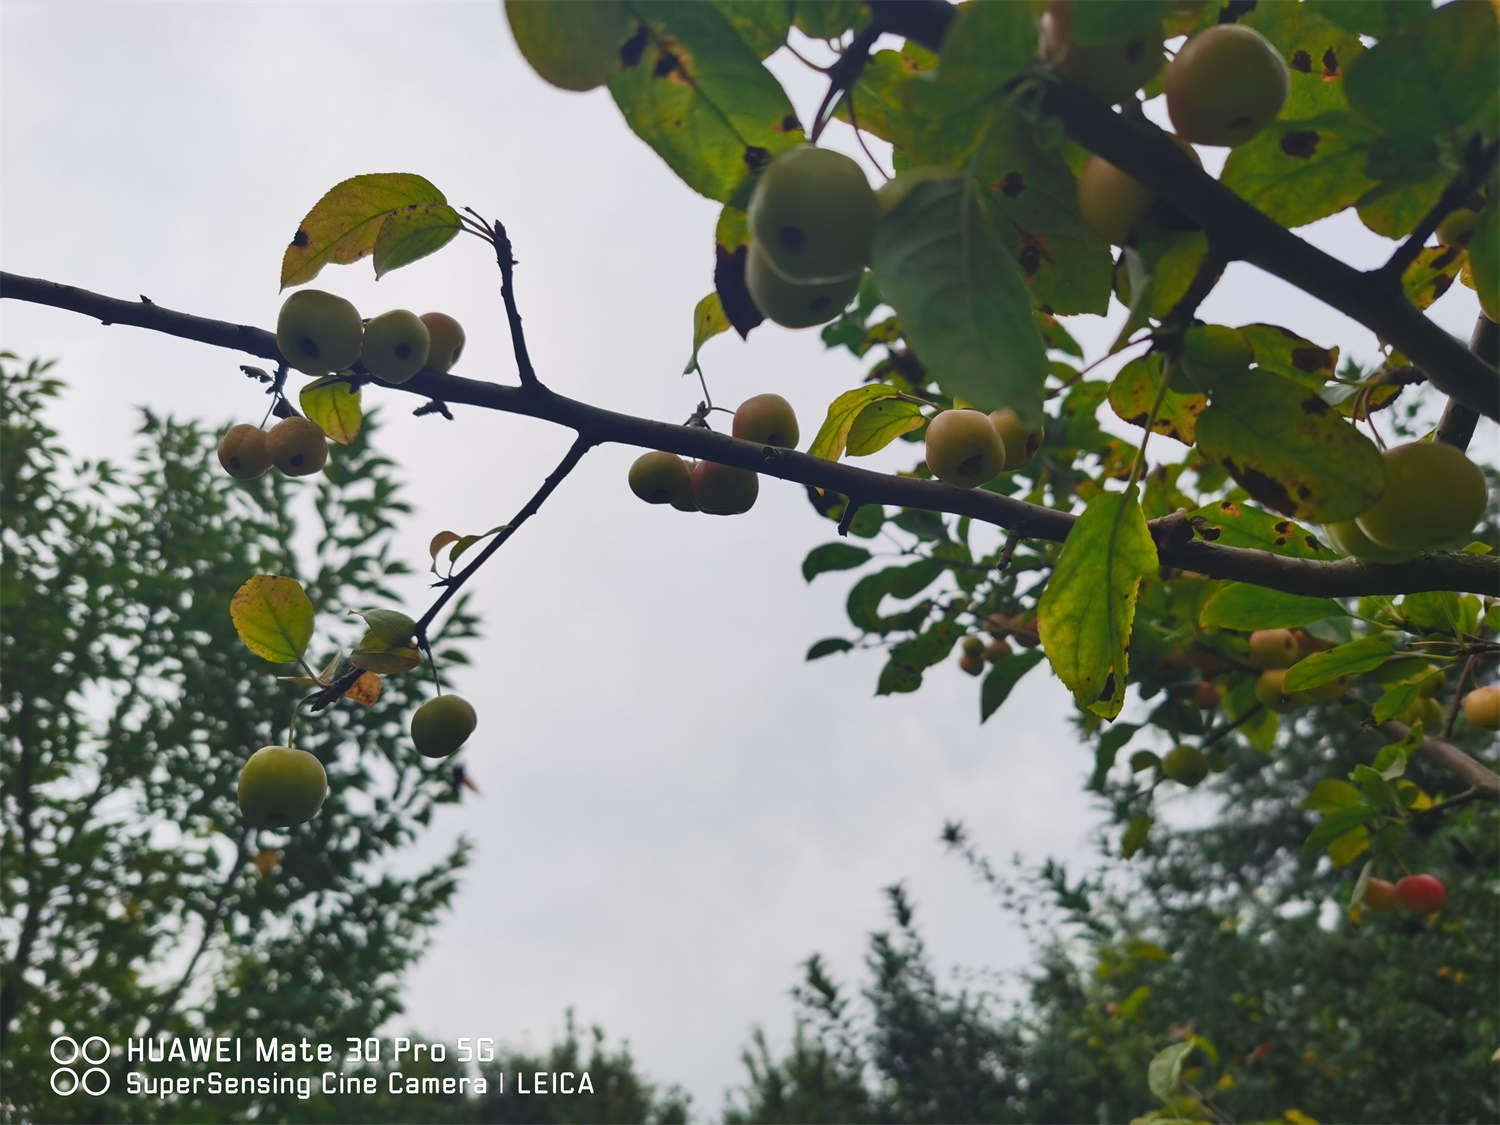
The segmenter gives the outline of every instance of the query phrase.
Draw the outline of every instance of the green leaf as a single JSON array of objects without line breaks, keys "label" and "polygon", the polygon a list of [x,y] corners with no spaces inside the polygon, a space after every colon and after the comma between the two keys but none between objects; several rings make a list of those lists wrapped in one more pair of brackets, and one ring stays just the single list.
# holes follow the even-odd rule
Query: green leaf
[{"label": "green leaf", "polygon": [[929,374],[948,395],[964,398],[984,411],[1009,406],[1030,426],[1042,422],[1042,391],[1048,365],[1028,293],[1012,255],[984,217],[975,182],[967,179],[919,183],[878,226],[872,253],[872,267],[882,294],[899,316],[908,340]]},{"label": "green leaf", "polygon": [[701,3],[684,4],[665,0],[632,0],[630,8],[642,21],[647,33],[639,58],[609,80],[609,88],[629,127],[659,154],[686,184],[711,199],[747,203],[751,170],[764,164],[768,157],[802,143],[805,139],[794,109],[784,91],[752,48],[717,7]]},{"label": "green leaf", "polygon": [[839,395],[830,405],[824,421],[808,450],[810,455],[835,461],[844,454],[854,423],[868,406],[883,399],[892,398],[901,393],[895,386],[877,383],[864,385]]},{"label": "green leaf", "polygon": [[1044,659],[1042,651],[1038,649],[1030,649],[1010,654],[992,665],[982,683],[980,705],[982,723],[1001,706],[1022,677]]},{"label": "green leaf", "polygon": [[241,585],[230,600],[230,615],[238,636],[252,653],[273,663],[292,663],[301,659],[312,636],[315,610],[301,583],[292,578],[257,574]]},{"label": "green leaf", "polygon": [[1370,840],[1368,828],[1360,826],[1334,839],[1329,845],[1327,850],[1333,867],[1340,869],[1347,866],[1370,848]]},{"label": "green leaf", "polygon": [[821,573],[850,569],[860,566],[871,558],[871,553],[867,549],[841,542],[830,542],[814,548],[806,557],[802,565],[802,574],[808,582]]},{"label": "green leaf", "polygon": [[1150,830],[1154,822],[1151,816],[1144,814],[1139,814],[1130,821],[1122,835],[1122,857],[1129,860],[1143,848],[1148,839]]},{"label": "green leaf", "polygon": [[1357,787],[1342,779],[1329,778],[1318,781],[1307,798],[1300,803],[1299,807],[1307,811],[1327,812],[1337,808],[1353,805],[1363,801],[1363,795]]},{"label": "green leaf", "polygon": [[1386,689],[1372,707],[1372,717],[1375,723],[1383,723],[1402,714],[1409,709],[1419,696],[1418,684],[1414,683],[1398,683]]},{"label": "green leaf", "polygon": [[359,433],[363,418],[360,389],[336,376],[326,376],[307,383],[299,392],[298,401],[304,414],[321,428],[330,440],[343,445],[350,445]]},{"label": "green leaf", "polygon": [[1309,387],[1320,387],[1336,374],[1340,352],[1338,347],[1324,348],[1279,325],[1258,323],[1243,326],[1235,331],[1252,347],[1255,365],[1261,370],[1283,375]]},{"label": "green leaf", "polygon": [[810,647],[805,657],[805,661],[812,661],[833,654],[848,651],[853,647],[852,642],[842,638],[826,638],[817,642]]},{"label": "green leaf", "polygon": [[883,667],[877,681],[876,696],[884,695],[915,692],[920,688],[922,681],[922,672],[898,659],[894,653]]},{"label": "green leaf", "polygon": [[1221,545],[1257,549],[1291,557],[1330,560],[1338,557],[1310,531],[1295,522],[1231,500],[1225,500],[1190,512],[1189,518],[1199,538]]},{"label": "green leaf", "polygon": [[[911,153],[911,147],[919,138],[919,126],[907,107],[915,83],[930,84],[937,62],[936,55],[909,41],[899,50],[880,50],[873,54],[862,69],[851,91],[859,126],[863,130],[890,142],[899,150]],[[849,119],[848,99],[840,99],[836,113],[839,119],[847,123]]]},{"label": "green leaf", "polygon": [[718,292],[713,292],[704,297],[696,304],[693,314],[693,344],[690,358],[682,371],[685,375],[698,369],[700,349],[709,339],[728,330],[731,325]]},{"label": "green leaf", "polygon": [[759,57],[764,58],[772,54],[784,44],[791,24],[792,0],[712,0],[715,6]]},{"label": "green leaf", "polygon": [[1141,579],[1159,566],[1156,549],[1133,489],[1128,493],[1103,492],[1092,500],[1071,529],[1038,605],[1038,624],[1044,648],[1054,670],[1084,710],[1114,719],[1123,704],[1127,667],[1127,651]]},{"label": "green leaf", "polygon": [[1205,602],[1199,615],[1199,626],[1206,628],[1216,627],[1247,631],[1251,630],[1303,626],[1327,617],[1343,615],[1343,607],[1335,600],[1293,594],[1245,583],[1231,583],[1220,589]]},{"label": "green leaf", "polygon": [[1370,634],[1334,648],[1305,657],[1287,670],[1284,689],[1289,693],[1306,691],[1346,676],[1358,675],[1380,666],[1394,650],[1396,639],[1394,632],[1384,631]]},{"label": "green leaf", "polygon": [[1150,320],[1164,318],[1189,290],[1208,252],[1207,236],[1200,230],[1165,227],[1151,211],[1136,227],[1136,246],[1126,248],[1124,255],[1125,269],[1116,271],[1117,296],[1130,308],[1130,314],[1111,347],[1111,352],[1116,351]]},{"label": "green leaf", "polygon": [[[1119,751],[1126,745],[1140,728],[1139,724],[1119,723],[1114,725],[1100,735],[1096,745],[1094,770],[1087,787],[1095,792],[1102,790],[1108,771],[1113,768]],[[1134,770],[1135,760],[1132,756],[1132,767]],[[1152,753],[1153,765],[1156,756]]]},{"label": "green leaf", "polygon": [[1467,249],[1467,258],[1472,275],[1474,288],[1487,315],[1500,315],[1500,203],[1492,199],[1479,216]]},{"label": "green leaf", "polygon": [[1172,372],[1174,390],[1186,393],[1193,390],[1209,393],[1224,379],[1244,379],[1256,355],[1249,337],[1242,330],[1219,325],[1194,325],[1184,332],[1180,354]]},{"label": "green leaf", "polygon": [[837,39],[845,32],[866,22],[868,12],[862,0],[793,0],[793,20],[798,29],[810,37],[817,39]]},{"label": "green leaf", "polygon": [[1215,388],[1210,406],[1198,419],[1198,447],[1207,458],[1220,462],[1255,499],[1284,515],[1326,523],[1354,518],[1376,501],[1384,489],[1384,464],[1376,446],[1317,395],[1287,379],[1270,373],[1256,373],[1252,378],[1224,380]]},{"label": "green leaf", "polygon": [[1306,119],[1280,119],[1231,152],[1220,180],[1273,220],[1289,228],[1302,226],[1350,207],[1377,185],[1366,170],[1372,146],[1382,139],[1380,131],[1349,111],[1331,111]]},{"label": "green leaf", "polygon": [[1190,1040],[1170,1045],[1156,1054],[1150,1061],[1147,1074],[1148,1086],[1153,1095],[1164,1101],[1170,1099],[1178,1089],[1185,1060],[1196,1046]]},{"label": "green leaf", "polygon": [[457,211],[446,203],[426,203],[407,206],[389,215],[379,228],[373,249],[373,266],[377,279],[394,270],[434,253],[454,238],[463,227]]},{"label": "green leaf", "polygon": [[943,573],[946,568],[943,563],[932,560],[922,560],[904,567],[890,567],[866,576],[855,583],[846,602],[846,609],[851,622],[857,627],[868,632],[884,633],[895,627],[897,622],[890,618],[882,618],[879,612],[881,602],[887,595],[905,598],[913,597]]},{"label": "green leaf", "polygon": [[1419,19],[1427,9],[1427,5],[1410,3],[1403,0],[1306,0],[1307,5],[1323,17],[1351,31],[1381,39],[1397,31],[1415,19]]},{"label": "green leaf", "polygon": [[878,451],[904,434],[922,427],[925,421],[918,405],[905,399],[885,398],[865,407],[854,419],[847,436],[847,452],[849,456],[865,456]]},{"label": "green leaf", "polygon": [[[283,257],[280,285],[284,288],[312,280],[326,264],[350,264],[374,252],[385,222],[410,210],[447,203],[442,193],[423,177],[406,172],[358,175],[333,186],[304,217]],[[429,253],[457,233],[456,229],[425,252]]]},{"label": "green leaf", "polygon": [[[1154,353],[1133,359],[1120,370],[1110,385],[1108,402],[1118,417],[1133,425],[1144,427],[1164,376],[1162,354]],[[1207,397],[1202,394],[1183,394],[1169,389],[1164,393],[1151,430],[1190,445],[1195,441],[1197,416],[1207,407]]]},{"label": "green leaf", "polygon": [[1442,5],[1378,44],[1350,63],[1344,86],[1351,105],[1389,134],[1428,136],[1462,132],[1483,113],[1492,113],[1496,98],[1496,74],[1500,71],[1500,38],[1497,34],[1495,10],[1487,3],[1463,2]]},{"label": "green leaf", "polygon": [[1346,805],[1329,811],[1309,835],[1303,846],[1303,855],[1311,856],[1346,832],[1365,824],[1379,814],[1378,810],[1364,803],[1361,797],[1361,803]]}]

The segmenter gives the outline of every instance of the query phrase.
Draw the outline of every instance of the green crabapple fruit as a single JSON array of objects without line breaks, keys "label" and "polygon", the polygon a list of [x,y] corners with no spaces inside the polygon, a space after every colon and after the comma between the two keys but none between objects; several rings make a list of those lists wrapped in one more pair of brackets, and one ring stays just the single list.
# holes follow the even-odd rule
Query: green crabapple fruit
[{"label": "green crabapple fruit", "polygon": [[1430,914],[1440,909],[1446,900],[1446,890],[1441,881],[1429,874],[1406,875],[1396,883],[1396,893],[1401,904],[1414,913],[1423,914]]},{"label": "green crabapple fruit", "polygon": [[218,460],[228,474],[237,479],[246,480],[258,477],[267,471],[271,463],[266,434],[259,426],[243,423],[231,427],[224,435],[217,449]]},{"label": "green crabapple fruit", "polygon": [[1464,714],[1469,723],[1480,728],[1490,730],[1500,730],[1500,685],[1487,685],[1473,689],[1465,695],[1463,702]]},{"label": "green crabapple fruit", "polygon": [[461,747],[477,726],[477,718],[474,708],[464,698],[451,694],[441,694],[422,703],[413,714],[410,723],[410,731],[413,742],[419,752],[426,757],[440,758],[449,756]]},{"label": "green crabapple fruit", "polygon": [[280,420],[266,435],[267,447],[272,463],[287,476],[306,476],[320,471],[327,462],[328,452],[326,436],[317,424],[302,416],[294,416]]},{"label": "green crabapple fruit", "polygon": [[1362,902],[1373,912],[1386,913],[1395,909],[1399,902],[1396,884],[1376,877],[1370,877],[1366,882]]},{"label": "green crabapple fruit", "polygon": [[1165,70],[1163,82],[1169,116],[1176,132],[1191,143],[1221,146],[1236,146],[1251,138],[1279,115],[1289,95],[1290,77],[1286,62],[1270,41],[1253,28],[1231,23],[1210,27],[1189,38]]},{"label": "green crabapple fruit", "polygon": [[[1088,226],[1104,240],[1114,245],[1123,245],[1128,241],[1134,228],[1156,201],[1157,193],[1096,154],[1086,161],[1078,176],[1077,199],[1080,215]],[[1175,143],[1201,167],[1201,161],[1192,147],[1180,138],[1169,134]]]},{"label": "green crabapple fruit", "polygon": [[1399,718],[1409,726],[1415,726],[1419,721],[1428,733],[1434,733],[1441,730],[1446,715],[1442,706],[1436,699],[1418,697]]},{"label": "green crabapple fruit", "polygon": [[276,343],[290,367],[309,375],[322,376],[348,368],[361,354],[363,327],[358,311],[349,301],[321,290],[305,289],[291,294],[282,305],[277,322]]},{"label": "green crabapple fruit", "polygon": [[371,375],[389,384],[404,383],[416,375],[426,364],[430,347],[430,335],[426,324],[413,312],[397,309],[377,316],[366,325],[362,357],[365,366]]},{"label": "green crabapple fruit", "polygon": [[429,332],[429,348],[426,366],[435,372],[446,373],[454,366],[461,356],[465,343],[465,336],[462,326],[455,318],[440,312],[429,312],[421,315],[420,319]]},{"label": "green crabapple fruit", "polygon": [[804,328],[827,322],[837,317],[858,292],[863,274],[855,271],[845,278],[826,282],[799,282],[778,274],[774,265],[758,245],[752,242],[746,256],[745,277],[747,289],[757,309],[772,322],[787,328]]},{"label": "green crabapple fruit", "polygon": [[622,68],[621,48],[632,35],[632,23],[626,6],[618,0],[505,0],[505,11],[519,51],[542,79],[564,90],[582,92],[601,87]]},{"label": "green crabapple fruit", "polygon": [[693,493],[698,509],[704,513],[718,515],[735,515],[750,511],[759,495],[758,475],[750,471],[709,461],[699,461],[692,469],[690,475]]},{"label": "green crabapple fruit", "polygon": [[926,463],[935,477],[960,487],[971,488],[988,481],[1000,472],[1006,458],[1006,448],[988,415],[977,410],[951,409],[939,413],[928,425],[925,441]]},{"label": "green crabapple fruit", "polygon": [[1477,221],[1477,215],[1475,211],[1465,208],[1460,208],[1447,215],[1437,227],[1435,233],[1438,244],[1444,247],[1462,247],[1467,245]]},{"label": "green crabapple fruit", "polygon": [[320,760],[308,751],[286,746],[266,746],[256,751],[244,765],[238,778],[237,793],[239,806],[246,822],[255,827],[286,827],[306,822],[316,814],[326,797],[328,789],[326,772]]},{"label": "green crabapple fruit", "polygon": [[696,510],[690,473],[686,464],[678,455],[665,451],[652,451],[641,455],[632,463],[628,476],[629,487],[636,496],[650,504],[667,503],[680,510]]},{"label": "green crabapple fruit", "polygon": [[1323,531],[1331,546],[1344,555],[1373,562],[1388,563],[1403,562],[1413,557],[1413,552],[1391,549],[1376,543],[1363,532],[1355,520],[1323,525]]},{"label": "green crabapple fruit", "polygon": [[1162,770],[1165,777],[1189,788],[1197,786],[1207,775],[1208,767],[1206,759],[1200,747],[1188,744],[1183,744],[1175,747],[1165,755],[1162,761]]},{"label": "green crabapple fruit", "polygon": [[800,436],[797,419],[792,407],[781,395],[766,393],[751,397],[741,404],[734,414],[731,429],[732,436],[760,444],[786,448],[795,448]]},{"label": "green crabapple fruit", "polygon": [[1293,696],[1286,693],[1285,688],[1286,668],[1268,668],[1261,673],[1254,686],[1254,694],[1259,701],[1272,710],[1282,712],[1291,710],[1298,705],[1298,700]]},{"label": "green crabapple fruit", "polygon": [[1039,428],[1028,428],[1015,412],[1008,407],[993,411],[988,415],[991,423],[1002,440],[1005,450],[1005,458],[1002,471],[1011,471],[1023,467],[1033,459],[1040,447],[1043,439],[1043,431]]},{"label": "green crabapple fruit", "polygon": [[839,152],[806,144],[777,155],[759,175],[749,204],[748,217],[752,241],[787,280],[805,282],[842,281],[863,271],[881,210],[859,164]]},{"label": "green crabapple fruit", "polygon": [[1250,657],[1262,668],[1287,668],[1298,661],[1300,654],[1300,647],[1294,634],[1289,629],[1270,629],[1253,631],[1249,639]]},{"label": "green crabapple fruit", "polygon": [[1072,82],[1111,103],[1123,102],[1149,81],[1161,67],[1164,28],[1159,21],[1155,28],[1140,33],[1122,42],[1087,44],[1074,39],[1074,0],[1052,0],[1040,21],[1039,55]]},{"label": "green crabapple fruit", "polygon": [[1377,502],[1357,517],[1357,525],[1373,542],[1390,549],[1420,551],[1451,544],[1469,534],[1483,515],[1488,493],[1483,473],[1460,449],[1440,441],[1419,441],[1389,448],[1384,452],[1385,488]]}]

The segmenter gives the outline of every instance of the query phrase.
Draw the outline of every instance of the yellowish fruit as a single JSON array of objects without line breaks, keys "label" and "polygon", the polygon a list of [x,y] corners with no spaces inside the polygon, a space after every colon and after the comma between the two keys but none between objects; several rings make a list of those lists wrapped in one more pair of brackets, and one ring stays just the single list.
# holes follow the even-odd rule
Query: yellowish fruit
[{"label": "yellowish fruit", "polygon": [[758,496],[758,475],[750,471],[709,461],[699,461],[693,468],[690,475],[694,496],[698,509],[708,514],[723,515],[741,514],[751,509]]},{"label": "yellowish fruit", "polygon": [[454,366],[461,356],[465,343],[465,336],[462,326],[455,318],[440,312],[428,312],[419,317],[429,333],[429,348],[426,365],[430,369],[437,372],[446,373]]},{"label": "yellowish fruit", "polygon": [[1070,81],[1111,103],[1123,102],[1148,82],[1162,66],[1164,26],[1159,22],[1154,29],[1118,43],[1085,44],[1075,41],[1073,33],[1074,0],[1052,0],[1040,21],[1039,55]]},{"label": "yellowish fruit", "polygon": [[1362,901],[1372,912],[1385,913],[1393,911],[1399,903],[1395,884],[1383,879],[1372,877],[1367,879]]},{"label": "yellowish fruit", "polygon": [[252,479],[260,476],[270,467],[271,459],[267,443],[266,433],[260,427],[249,424],[236,424],[226,432],[218,446],[217,455],[221,465],[229,475],[237,479]]},{"label": "yellowish fruit", "polygon": [[734,437],[760,444],[786,448],[795,448],[801,435],[794,410],[785,398],[771,392],[750,397],[741,404],[733,416],[731,432]]},{"label": "yellowish fruit", "polygon": [[237,787],[238,802],[245,821],[254,827],[286,827],[306,822],[316,814],[326,797],[328,789],[326,771],[317,756],[301,749],[283,746],[266,746],[256,751],[245,764],[239,776]]},{"label": "yellowish fruit", "polygon": [[276,336],[277,345],[287,363],[293,368],[306,374],[320,376],[343,370],[355,362],[361,354],[363,327],[358,311],[349,301],[321,290],[305,289],[290,294],[279,311]]},{"label": "yellowish fruit", "polygon": [[1234,146],[1248,140],[1276,118],[1284,106],[1290,90],[1289,69],[1277,49],[1257,30],[1238,24],[1217,24],[1190,37],[1167,67],[1163,79],[1169,117],[1177,134],[1195,144]]},{"label": "yellowish fruit", "polygon": [[778,154],[758,177],[749,205],[748,216],[753,243],[769,258],[783,277],[797,282],[845,282],[851,274],[858,276],[866,264],[880,209],[863,171],[855,161],[833,150],[805,145]]},{"label": "yellowish fruit", "polygon": [[1444,247],[1461,247],[1467,245],[1477,221],[1477,212],[1466,208],[1459,208],[1448,215],[1440,222],[1435,232],[1437,242]]},{"label": "yellowish fruit", "polygon": [[407,310],[392,310],[374,318],[366,325],[362,358],[365,366],[371,375],[389,384],[405,383],[425,367],[430,347],[430,335],[426,324],[415,314]]},{"label": "yellowish fruit", "polygon": [[1188,744],[1183,744],[1175,747],[1165,755],[1162,761],[1162,769],[1164,776],[1187,787],[1193,787],[1200,783],[1208,774],[1208,764],[1200,747]]},{"label": "yellowish fruit", "polygon": [[[1080,215],[1091,229],[1103,239],[1114,245],[1123,245],[1128,241],[1134,228],[1150,209],[1157,199],[1156,193],[1100,156],[1092,155],[1078,173],[1077,198]],[[1191,146],[1180,138],[1169,134],[1179,148],[1201,166],[1201,161]]]},{"label": "yellowish fruit", "polygon": [[423,756],[436,758],[447,757],[459,749],[476,728],[477,718],[474,708],[464,698],[451,694],[442,694],[423,703],[413,714],[410,724],[410,730],[414,745]]},{"label": "yellowish fruit", "polygon": [[627,7],[618,0],[506,0],[505,10],[516,44],[527,61],[546,82],[565,90],[583,92],[602,86],[623,67],[621,49],[631,36],[633,28]]},{"label": "yellowish fruit", "polygon": [[1373,542],[1390,549],[1420,551],[1447,546],[1465,538],[1483,516],[1488,495],[1483,473],[1463,452],[1446,442],[1411,442],[1384,451],[1385,490],[1375,504],[1357,517],[1358,526]]},{"label": "yellowish fruit", "polygon": [[1440,703],[1436,699],[1422,697],[1414,701],[1401,716],[1401,721],[1412,727],[1421,721],[1427,734],[1435,734],[1440,732],[1445,719],[1445,713]]},{"label": "yellowish fruit", "polygon": [[1010,472],[1027,464],[1034,458],[1042,443],[1044,431],[1040,428],[1028,428],[1011,408],[1002,408],[989,414],[991,423],[1002,440],[1006,454],[1002,469]]},{"label": "yellowish fruit", "polygon": [[859,290],[862,273],[856,273],[843,280],[825,283],[800,283],[779,275],[773,265],[757,244],[751,243],[746,260],[746,286],[754,304],[772,322],[791,328],[809,327],[832,320],[842,312]]},{"label": "yellowish fruit", "polygon": [[1274,711],[1288,711],[1298,705],[1296,698],[1285,693],[1286,668],[1269,668],[1262,672],[1254,687],[1254,694],[1259,701]]},{"label": "yellowish fruit", "polygon": [[1006,459],[1006,447],[987,415],[977,410],[947,410],[937,415],[928,425],[925,442],[926,462],[934,476],[962,488],[971,488],[988,481],[1001,471]]},{"label": "yellowish fruit", "polygon": [[960,656],[959,665],[963,671],[972,676],[977,676],[983,673],[986,665],[982,655],[965,653]]},{"label": "yellowish fruit", "polygon": [[1323,531],[1331,546],[1342,554],[1362,560],[1384,563],[1394,563],[1406,561],[1413,557],[1413,552],[1396,550],[1381,546],[1364,534],[1355,520],[1323,525]]},{"label": "yellowish fruit", "polygon": [[1295,636],[1286,628],[1254,631],[1249,638],[1250,658],[1263,668],[1288,668],[1300,658],[1300,647]]},{"label": "yellowish fruit", "polygon": [[680,457],[668,451],[653,451],[641,455],[633,462],[628,475],[629,487],[636,496],[650,504],[669,504],[680,510],[695,510],[696,506],[688,467]]},{"label": "yellowish fruit", "polygon": [[267,433],[266,442],[272,463],[287,476],[306,476],[320,471],[327,462],[328,453],[326,436],[318,425],[305,417],[296,416],[282,419]]},{"label": "yellowish fruit", "polygon": [[1469,723],[1480,728],[1491,730],[1500,730],[1500,686],[1488,685],[1476,688],[1467,693],[1463,701],[1464,714]]}]

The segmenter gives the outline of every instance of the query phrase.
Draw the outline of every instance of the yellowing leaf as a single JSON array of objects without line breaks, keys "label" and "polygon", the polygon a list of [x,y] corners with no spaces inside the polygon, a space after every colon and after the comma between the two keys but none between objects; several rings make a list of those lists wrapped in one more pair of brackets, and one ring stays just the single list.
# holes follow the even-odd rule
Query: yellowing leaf
[{"label": "yellowing leaf", "polygon": [[703,345],[711,338],[729,329],[730,323],[718,292],[713,292],[702,298],[693,309],[693,344],[691,356],[682,373],[687,374],[697,369],[699,352]]},{"label": "yellowing leaf", "polygon": [[1084,709],[1112,720],[1123,706],[1127,665],[1127,651],[1141,578],[1158,568],[1158,554],[1133,489],[1128,493],[1105,492],[1093,499],[1072,528],[1038,605],[1038,624],[1043,647],[1054,670]]},{"label": "yellowing leaf", "polygon": [[362,423],[361,390],[335,376],[326,376],[309,382],[299,393],[299,402],[304,414],[321,428],[330,440],[343,445],[350,445],[357,435]]},{"label": "yellowing leaf", "polygon": [[893,385],[875,383],[863,386],[839,395],[830,405],[825,420],[807,451],[813,456],[836,461],[844,454],[851,430],[856,420],[869,405],[884,399],[892,398],[900,393]]},{"label": "yellowing leaf", "polygon": [[441,192],[423,177],[405,172],[358,175],[333,186],[314,206],[303,219],[284,254],[280,280],[283,288],[311,281],[327,264],[350,264],[373,252],[387,218],[410,207],[446,202]]},{"label": "yellowing leaf", "polygon": [[380,676],[370,671],[364,671],[345,693],[346,696],[362,706],[369,707],[378,701],[382,686],[382,681]]},{"label": "yellowing leaf", "polygon": [[453,239],[462,228],[459,214],[446,203],[419,203],[399,208],[388,215],[379,228],[373,249],[373,265],[377,279],[396,269],[433,253]]},{"label": "yellowing leaf", "polygon": [[315,611],[301,584],[293,578],[258,574],[245,582],[231,599],[230,614],[238,636],[253,653],[271,662],[290,663],[300,660],[312,635]]}]

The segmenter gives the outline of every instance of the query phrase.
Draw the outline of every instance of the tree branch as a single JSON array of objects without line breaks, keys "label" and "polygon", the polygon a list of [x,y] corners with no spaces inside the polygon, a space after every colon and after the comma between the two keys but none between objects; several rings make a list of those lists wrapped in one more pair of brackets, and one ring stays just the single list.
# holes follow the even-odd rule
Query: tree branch
[{"label": "tree branch", "polygon": [[1477,133],[1471,140],[1464,158],[1464,167],[1447,186],[1435,204],[1406,239],[1376,273],[1388,285],[1398,289],[1406,269],[1420,254],[1428,238],[1432,236],[1445,217],[1459,207],[1484,183],[1495,163],[1497,153],[1500,149],[1500,139],[1484,145]]},{"label": "tree branch", "polygon": [[[1500,775],[1447,741],[1427,735],[1419,747],[1420,751],[1447,769],[1468,781],[1479,793],[1478,799],[1500,803]],[[1378,725],[1378,731],[1399,742],[1407,738],[1411,729],[1399,721],[1391,720]]]},{"label": "tree branch", "polygon": [[[975,518],[1030,538],[1062,543],[1074,523],[1073,515],[983,490],[965,490],[944,483],[877,472],[784,449],[759,445],[700,427],[661,422],[603,409],[559,394],[541,386],[507,386],[424,370],[410,381],[383,390],[534,417],[569,427],[590,444],[614,442],[711,460],[848,496],[858,496],[863,503],[911,507]],[[1348,559],[1328,562],[1285,557],[1263,551],[1219,545],[1192,538],[1181,513],[1150,521],[1162,564],[1294,593],[1334,597],[1449,590],[1490,595],[1500,586],[1500,557],[1456,554],[1430,555],[1394,565]],[[128,323],[281,362],[273,334],[262,330],[178,313],[158,305],[140,305],[37,279],[0,272],[0,297],[26,300],[77,311],[111,323]]]},{"label": "tree branch", "polygon": [[[1477,412],[1450,397],[1435,433],[1435,439],[1465,450],[1471,441],[1478,421]],[[1500,367],[1500,325],[1479,314],[1469,344],[1470,350],[1492,367]]]}]

